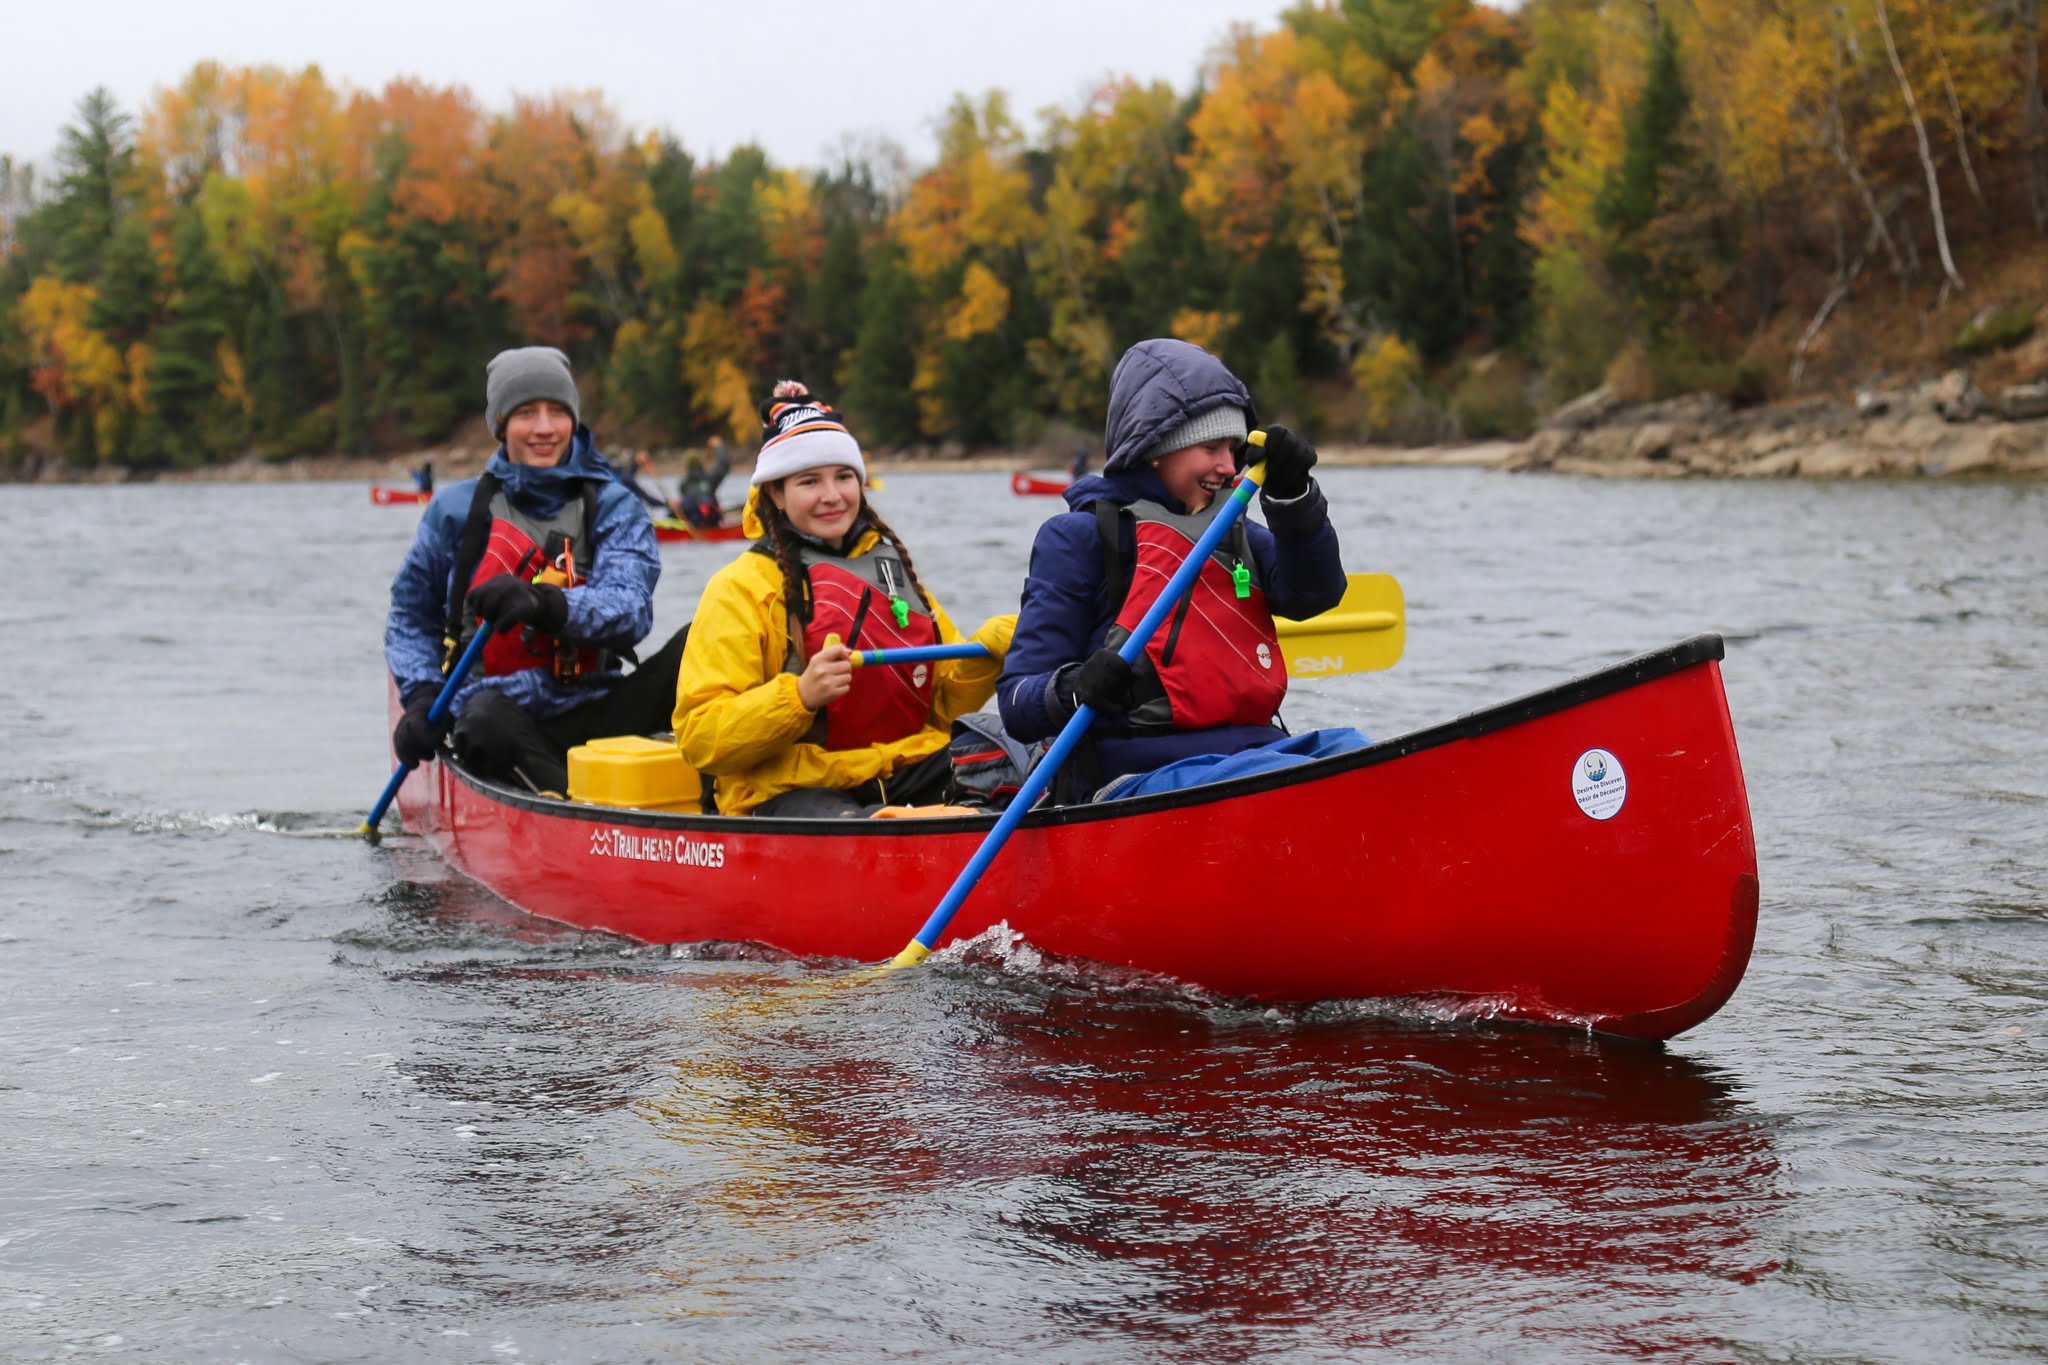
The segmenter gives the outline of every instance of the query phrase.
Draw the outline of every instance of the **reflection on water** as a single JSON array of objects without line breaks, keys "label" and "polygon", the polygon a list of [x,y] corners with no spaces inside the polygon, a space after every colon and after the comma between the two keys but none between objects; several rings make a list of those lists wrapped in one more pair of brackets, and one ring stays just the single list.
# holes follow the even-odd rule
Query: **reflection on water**
[{"label": "reflection on water", "polygon": [[[907,1220],[936,1263],[1030,1265],[1043,1306],[1076,1334],[1209,1348],[1367,1350],[1427,1331],[1441,1347],[1446,1305],[1482,1291],[1493,1312],[1546,1313],[1610,1347],[1634,1333],[1663,1348],[1701,1343],[1656,1322],[1673,1280],[1748,1281],[1775,1268],[1755,1229],[1779,1198],[1771,1126],[1745,1109],[1716,1070],[1652,1048],[1553,1031],[1370,1023],[1297,1023],[1149,1001],[1121,1003],[955,978],[870,987],[824,1014],[802,986],[780,1004],[762,980],[734,980],[703,1005],[707,1034],[673,1068],[666,1092],[637,1106],[682,1162],[646,1177],[745,1243],[766,1242],[797,1258],[890,1259],[889,1241]],[[731,1293],[735,1268],[715,1256],[669,1272],[710,1301]],[[848,1015],[872,1025],[849,1047]]]}]

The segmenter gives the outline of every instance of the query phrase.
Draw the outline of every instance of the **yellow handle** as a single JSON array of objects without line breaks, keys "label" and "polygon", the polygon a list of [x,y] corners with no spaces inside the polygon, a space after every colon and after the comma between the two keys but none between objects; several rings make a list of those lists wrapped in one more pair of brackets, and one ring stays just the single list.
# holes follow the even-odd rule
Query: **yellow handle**
[{"label": "yellow handle", "polygon": [[[1266,472],[1265,461],[1261,460],[1249,465],[1243,473],[1262,488]],[[1252,430],[1247,437],[1247,445],[1262,448],[1266,442],[1266,433],[1262,430]]]}]

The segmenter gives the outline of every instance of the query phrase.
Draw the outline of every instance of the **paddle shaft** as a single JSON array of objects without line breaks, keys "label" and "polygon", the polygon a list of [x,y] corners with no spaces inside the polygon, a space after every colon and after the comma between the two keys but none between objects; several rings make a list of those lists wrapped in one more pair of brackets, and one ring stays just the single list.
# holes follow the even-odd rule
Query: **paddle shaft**
[{"label": "paddle shaft", "polygon": [[[479,628],[449,674],[428,714],[429,721],[437,723],[446,718],[454,697],[471,666],[480,655],[492,632],[487,625]],[[359,832],[374,841],[378,827],[406,777],[417,764],[413,762],[401,762],[395,770],[360,828]]]},{"label": "paddle shaft", "polygon": [[[1096,714],[1091,706],[1082,702],[1032,771],[925,924],[890,964],[898,966],[915,965],[929,955],[949,923],[1024,816],[1028,814],[1092,724]],[[1135,663],[1161,624],[1183,596],[1259,490],[1264,474],[1263,460],[1244,471],[1221,509],[1118,651],[1125,663]]]}]

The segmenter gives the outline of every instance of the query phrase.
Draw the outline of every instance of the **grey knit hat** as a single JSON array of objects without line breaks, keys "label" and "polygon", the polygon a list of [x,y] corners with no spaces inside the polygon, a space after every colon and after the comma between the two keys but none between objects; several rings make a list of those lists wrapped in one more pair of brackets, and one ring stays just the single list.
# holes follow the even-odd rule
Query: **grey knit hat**
[{"label": "grey knit hat", "polygon": [[562,404],[579,423],[579,398],[566,354],[555,348],[540,345],[504,350],[488,361],[486,419],[493,436],[502,440],[506,420],[514,409],[528,402],[545,399]]},{"label": "grey knit hat", "polygon": [[1249,431],[1245,412],[1235,405],[1226,403],[1198,414],[1167,433],[1147,454],[1146,459],[1156,459],[1179,450],[1220,438],[1242,441],[1247,438]]}]

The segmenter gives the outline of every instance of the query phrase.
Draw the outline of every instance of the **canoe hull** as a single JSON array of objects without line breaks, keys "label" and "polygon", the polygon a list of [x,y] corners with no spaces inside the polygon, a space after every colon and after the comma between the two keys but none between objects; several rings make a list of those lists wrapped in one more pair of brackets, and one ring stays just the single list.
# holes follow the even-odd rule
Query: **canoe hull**
[{"label": "canoe hull", "polygon": [[370,496],[373,503],[380,505],[410,505],[424,503],[431,499],[431,494],[415,489],[393,488],[373,485],[370,489]]},{"label": "canoe hull", "polygon": [[[1748,961],[1757,913],[1756,859],[1746,796],[1718,667],[1720,640],[1708,636],[1474,716],[1322,763],[1168,796],[1038,813],[1023,823],[953,922],[951,939],[969,938],[1000,922],[1043,951],[1160,974],[1230,998],[1278,1002],[1407,996],[1506,1017],[1562,1022],[1642,1038],[1667,1038],[1707,1018],[1731,995]],[[651,942],[756,941],[797,954],[879,961],[902,947],[979,844],[990,820],[803,822],[603,810],[493,788],[445,764],[428,764],[407,783],[399,802],[408,826],[429,836],[452,863],[533,914]]]},{"label": "canoe hull", "polygon": [[1011,492],[1019,496],[1056,495],[1063,493],[1069,485],[1066,480],[1039,478],[1021,470],[1011,474]]},{"label": "canoe hull", "polygon": [[699,528],[674,518],[662,518],[655,522],[656,541],[664,543],[687,542],[720,542],[744,539],[743,527],[736,518],[732,521],[713,527]]}]

